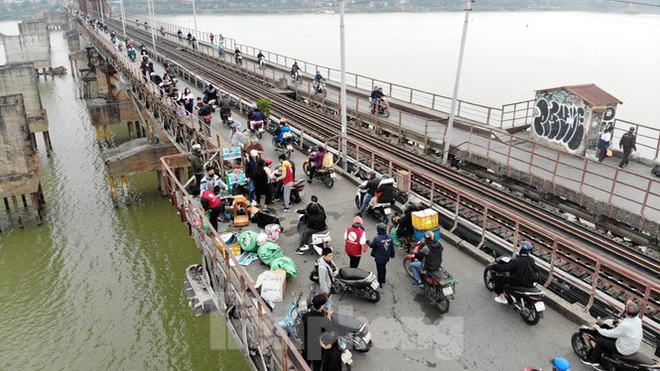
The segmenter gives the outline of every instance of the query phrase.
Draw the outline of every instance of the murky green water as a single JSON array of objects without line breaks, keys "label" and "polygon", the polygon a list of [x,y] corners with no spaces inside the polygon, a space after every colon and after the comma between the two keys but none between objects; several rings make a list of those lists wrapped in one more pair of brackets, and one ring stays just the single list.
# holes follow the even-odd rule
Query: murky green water
[{"label": "murky green water", "polygon": [[[44,225],[40,227],[31,219],[22,230],[15,227],[3,211],[0,216],[3,231],[0,235],[0,370],[246,370],[245,362],[237,350],[211,350],[211,316],[195,317],[184,295],[184,269],[200,260],[199,253],[168,199],[159,196],[155,174],[147,174],[129,178],[131,206],[114,207],[110,196],[102,153],[96,142],[94,130],[90,124],[84,101],[77,99],[73,80],[70,74],[54,81],[39,82],[43,104],[47,108],[54,153],[50,159],[40,152],[41,175],[46,201]],[[67,47],[62,32],[51,33],[53,66],[69,66]]]}]

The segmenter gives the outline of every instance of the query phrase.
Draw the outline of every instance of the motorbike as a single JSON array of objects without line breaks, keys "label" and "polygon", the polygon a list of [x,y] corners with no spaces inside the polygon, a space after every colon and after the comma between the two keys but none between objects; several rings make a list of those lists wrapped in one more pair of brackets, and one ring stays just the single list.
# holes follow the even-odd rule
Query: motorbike
[{"label": "motorbike", "polygon": [[292,71],[290,75],[294,84],[298,85],[302,83],[302,79],[298,70],[294,70],[296,71]]},{"label": "motorbike", "polygon": [[[331,239],[330,233],[327,229],[322,231],[312,234],[310,243],[309,243],[318,256],[322,256],[322,251],[325,246],[329,246]],[[300,213],[298,220],[296,229],[301,236],[307,224],[307,220],[306,215]]]},{"label": "motorbike", "polygon": [[[353,364],[352,355],[345,346],[350,345],[353,350],[360,352],[368,352],[373,345],[370,333],[365,323],[353,317],[341,314],[333,313],[330,320],[331,324],[331,332],[335,334],[340,342],[340,346],[343,350],[342,355],[342,361],[349,366]],[[288,336],[294,343],[294,344],[302,349],[304,336],[302,318],[303,314],[308,311],[311,305],[314,292],[312,291],[309,295],[307,300],[301,302],[302,292],[297,298],[292,294],[295,299],[288,311],[286,319],[278,323],[284,329]]]},{"label": "motorbike", "polygon": [[285,154],[289,159],[292,152],[293,154],[293,134],[290,132],[285,132],[283,135],[284,142],[280,143],[277,136],[273,136],[272,144],[274,148],[277,152],[281,154]]},{"label": "motorbike", "polygon": [[120,42],[117,44],[117,48],[119,52],[122,52],[123,50],[123,44],[124,43]]},{"label": "motorbike", "polygon": [[249,121],[249,128],[251,133],[257,136],[257,138],[261,139],[264,132],[265,131],[264,126],[264,122],[263,120],[260,120],[256,121]]},{"label": "motorbike", "polygon": [[132,62],[135,62],[137,54],[135,50],[136,49],[131,48],[127,50],[127,52],[128,56]]},{"label": "motorbike", "polygon": [[[357,268],[349,268],[345,267],[339,269],[339,272],[334,281],[333,286],[335,293],[341,295],[339,300],[342,300],[345,294],[349,293],[359,298],[364,299],[370,302],[375,303],[379,301],[381,297],[378,291],[379,285],[376,275],[374,273]],[[310,275],[310,280],[316,283],[319,283],[318,270],[318,264],[315,265]]]},{"label": "motorbike", "polygon": [[323,81],[317,82],[315,81],[313,84],[314,93],[322,95],[324,97],[328,96],[327,95],[326,83],[322,80]]},{"label": "motorbike", "polygon": [[[544,293],[535,283],[534,287],[504,286],[504,292],[509,306],[514,308],[517,313],[519,313],[524,322],[529,325],[534,325],[538,323],[543,316],[543,311],[546,309],[543,301]],[[493,267],[498,264],[507,264],[512,258],[505,256],[500,256],[486,267],[483,274],[484,284],[489,291],[494,291],[495,286],[493,278],[495,274]]]},{"label": "motorbike", "polygon": [[383,115],[386,118],[390,116],[389,104],[386,98],[384,97],[383,97],[378,100],[378,103],[371,101],[370,105],[370,109],[372,114],[375,114],[377,109],[379,115]]},{"label": "motorbike", "polygon": [[[305,183],[304,179],[298,179],[300,180],[295,180],[291,191],[290,198],[290,203],[300,203],[304,194]],[[283,187],[282,180],[278,180],[274,186],[274,199],[283,199]],[[275,168],[274,173],[278,178],[281,174],[281,165]]]},{"label": "motorbike", "polygon": [[234,57],[235,63],[239,65],[242,65],[242,62],[243,58],[241,54],[235,54]]},{"label": "motorbike", "polygon": [[258,64],[260,69],[265,70],[266,67],[265,60],[262,56],[261,58],[258,58]]},{"label": "motorbike", "polygon": [[[320,179],[327,188],[331,188],[334,186],[334,182],[336,178],[335,169],[331,167],[326,168],[324,167],[315,170],[313,179]],[[308,157],[303,164],[303,169],[304,173],[308,176],[310,175],[311,167],[312,166],[310,157],[312,157],[316,152],[312,152]]]},{"label": "motorbike", "polygon": [[228,126],[230,126],[234,121],[232,115],[231,110],[224,112],[221,110],[220,114],[222,123]]},{"label": "motorbike", "polygon": [[[435,304],[439,311],[444,314],[449,311],[450,303],[449,299],[454,300],[455,286],[458,282],[447,270],[441,267],[439,270],[430,272],[423,270],[420,273],[420,277],[423,283],[424,294],[431,302]],[[404,257],[403,264],[405,270],[411,278],[414,278],[410,264],[415,260],[415,256],[421,246],[419,243],[416,243],[414,249]]]},{"label": "motorbike", "polygon": [[[623,371],[660,371],[660,361],[639,351],[631,355],[626,356],[611,354],[603,352],[600,362],[600,367],[592,366],[597,369]],[[576,333],[572,335],[571,342],[573,350],[578,357],[583,360],[587,360],[595,345],[597,339],[602,337],[592,324],[588,325],[582,325]],[[608,329],[614,328],[618,323],[618,318],[615,316],[608,316],[604,318],[597,317],[597,323],[601,328]]]},{"label": "motorbike", "polygon": [[[398,190],[398,188],[394,187],[394,197],[391,202],[385,203],[378,203],[372,206],[368,206],[365,211],[367,215],[369,215],[374,218],[377,222],[381,222],[387,224],[389,220],[389,216],[394,210],[395,214],[402,214],[401,209],[395,204],[397,200],[403,204],[407,203],[407,196],[402,192]],[[366,185],[368,181],[364,181],[358,188],[355,195],[355,205],[359,210],[367,193]],[[390,178],[391,179],[384,179],[380,184],[384,181],[394,182],[394,180]]]}]

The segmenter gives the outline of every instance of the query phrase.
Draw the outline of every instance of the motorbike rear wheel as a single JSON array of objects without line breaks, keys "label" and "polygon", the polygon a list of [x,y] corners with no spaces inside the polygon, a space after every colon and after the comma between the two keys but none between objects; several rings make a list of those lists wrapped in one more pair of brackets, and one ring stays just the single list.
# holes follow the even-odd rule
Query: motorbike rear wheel
[{"label": "motorbike rear wheel", "polygon": [[387,110],[385,110],[383,114],[385,118],[388,118],[390,116],[390,112],[388,108]]},{"label": "motorbike rear wheel", "polygon": [[323,182],[326,187],[330,189],[331,188],[334,186],[334,179],[329,175],[331,174],[325,174],[323,177]]},{"label": "motorbike rear wheel", "polygon": [[405,256],[404,255],[403,263],[403,267],[407,274],[412,278],[414,278],[414,276],[412,270],[410,266],[412,262],[410,259],[405,258]]},{"label": "motorbike rear wheel", "polygon": [[303,164],[303,171],[308,177],[309,175],[310,170],[309,166],[308,161],[305,161]]},{"label": "motorbike rear wheel", "polygon": [[439,311],[443,314],[448,312],[450,306],[450,302],[448,298],[443,296],[444,297],[440,300],[436,301],[436,305]]},{"label": "motorbike rear wheel", "polygon": [[262,138],[262,132],[258,130],[257,129],[256,134],[257,137],[260,141]]},{"label": "motorbike rear wheel", "polygon": [[489,266],[487,267],[486,267],[483,274],[483,278],[485,286],[489,291],[493,292],[494,290],[494,284],[492,268]]},{"label": "motorbike rear wheel", "polygon": [[536,309],[536,308],[533,302],[530,301],[525,303],[525,306],[527,310],[527,315],[525,315],[524,310],[520,312],[521,317],[526,324],[531,325],[535,325],[539,322],[540,318],[540,315]]},{"label": "motorbike rear wheel", "polygon": [[379,292],[370,287],[367,287],[363,290],[355,290],[355,293],[359,298],[364,299],[368,301],[373,303],[377,303],[381,298],[381,296]]},{"label": "motorbike rear wheel", "polygon": [[356,351],[360,352],[365,353],[369,351],[372,345],[372,342],[366,343],[362,337],[358,336],[353,336],[352,343],[353,349]]},{"label": "motorbike rear wheel", "polygon": [[592,349],[591,345],[587,342],[579,332],[572,335],[571,344],[574,352],[580,359],[586,360]]}]

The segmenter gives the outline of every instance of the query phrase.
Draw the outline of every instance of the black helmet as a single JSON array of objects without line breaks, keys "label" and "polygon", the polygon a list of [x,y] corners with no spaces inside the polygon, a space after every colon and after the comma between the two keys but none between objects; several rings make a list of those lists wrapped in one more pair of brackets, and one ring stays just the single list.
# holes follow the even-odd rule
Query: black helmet
[{"label": "black helmet", "polygon": [[377,231],[379,234],[384,233],[385,233],[387,228],[386,224],[379,222],[376,227],[377,227]]},{"label": "black helmet", "polygon": [[430,240],[434,240],[435,236],[434,232],[430,231],[426,231],[424,234],[424,239]]},{"label": "black helmet", "polygon": [[628,317],[637,317],[640,311],[639,306],[632,301],[633,300],[627,300],[625,308],[625,312]]}]

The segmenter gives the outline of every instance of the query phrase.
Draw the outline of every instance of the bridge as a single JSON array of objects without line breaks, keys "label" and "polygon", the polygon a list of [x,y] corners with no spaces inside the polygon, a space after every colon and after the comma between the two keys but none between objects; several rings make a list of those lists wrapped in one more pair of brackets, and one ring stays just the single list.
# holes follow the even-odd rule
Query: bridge
[{"label": "bridge", "polygon": [[[337,129],[338,95],[330,82],[328,96],[313,96],[307,73],[302,86],[289,86],[287,60],[277,63],[280,57],[269,57],[268,68],[259,70],[252,59],[237,67],[226,55],[219,59],[213,46],[203,42],[194,49],[178,41],[174,25],[171,29],[161,36],[162,49],[149,52],[154,61],[174,61],[179,77],[199,89],[206,82],[214,82],[231,95],[237,117],[261,96],[272,100],[271,114],[293,118],[297,146],[303,150],[321,142],[340,155],[345,145],[349,157],[340,159],[340,165],[347,167],[347,179],[364,168],[395,174],[416,196],[433,204],[443,214],[444,237],[485,262],[483,251],[506,253],[512,242],[522,237],[534,240],[538,247],[537,260],[544,269],[544,286],[562,294],[563,298],[550,295],[553,306],[564,314],[576,316],[602,311],[606,305],[619,306],[625,297],[634,296],[642,305],[649,335],[657,333],[658,297],[657,262],[606,241],[609,252],[596,251],[580,239],[592,239],[596,236],[554,219],[555,229],[548,231],[551,216],[530,205],[510,199],[496,200],[489,188],[433,161],[444,151],[443,134],[447,113],[417,104],[413,90],[408,101],[392,99],[393,121],[369,113],[364,89],[357,82],[351,90],[350,138],[339,138]],[[452,303],[452,312],[464,315],[457,320],[428,311],[428,305],[416,294],[411,297],[420,302],[422,311],[409,300],[408,279],[394,268],[393,288],[385,294],[388,309],[351,301],[356,314],[368,317],[381,341],[399,339],[359,359],[371,368],[413,362],[452,369],[472,366],[508,370],[536,362],[531,357],[570,356],[567,337],[574,326],[550,310],[547,320],[559,332],[542,334],[546,342],[504,359],[500,354],[511,354],[512,343],[507,340],[493,346],[493,340],[505,331],[522,343],[534,345],[538,330],[526,331],[511,313],[502,313],[480,286],[480,265],[457,250],[448,250],[448,264],[467,268],[457,275],[467,292]],[[477,167],[479,158],[489,163],[478,167],[483,172],[491,166],[504,167],[513,179],[515,163],[521,162],[538,173],[527,171],[529,184],[521,181],[510,186],[538,185],[538,177],[551,184],[549,189],[561,188],[561,180],[569,177],[567,169],[581,171],[578,197],[588,198],[588,187],[603,188],[584,174],[604,174],[591,168],[589,161],[523,138],[533,104],[526,102],[525,119],[509,127],[502,124],[505,108],[497,121],[494,109],[486,110],[487,123],[461,115],[457,127],[465,129],[463,143],[448,148],[458,159]],[[265,310],[251,279],[254,274],[231,265],[234,259],[214,232],[209,235],[190,229],[211,268],[216,290],[225,289],[225,295],[218,295],[216,308],[238,307],[240,318],[225,317],[238,340],[246,346],[246,355],[258,370],[266,360],[282,368],[304,368],[291,343],[276,336],[281,330],[274,326],[273,314]],[[80,23],[97,50],[87,52],[87,59],[97,59],[107,81],[129,80],[130,86],[129,100],[140,114],[139,130],[149,139],[141,141],[145,151],[162,142],[186,153],[192,143],[201,142],[210,157],[226,144],[226,129],[214,123],[210,137],[196,130],[196,122],[173,111],[174,103],[152,84],[144,82],[136,66],[115,50],[105,36]],[[163,191],[169,196],[185,222],[202,212],[186,196],[185,155],[171,155],[160,160]],[[352,196],[342,200],[312,186],[332,214],[336,242],[343,226],[350,226]],[[622,171],[610,179],[608,215],[615,215],[616,188],[630,187],[623,178],[642,175]],[[295,247],[294,220],[284,217],[285,235],[282,246]],[[307,257],[297,261],[301,274],[293,289],[304,290],[304,280],[312,262]],[[132,28],[128,35],[147,44],[148,33]],[[654,179],[649,178],[645,201],[656,196]],[[340,182],[338,195],[351,195],[353,187]],[[653,210],[653,202],[638,202],[642,215]],[[541,177],[548,162],[553,169],[550,181]],[[430,328],[400,316],[409,312],[414,319],[421,318]],[[510,210],[513,205],[536,217],[520,216]],[[119,96],[111,91],[120,84],[112,82],[106,85],[109,96]],[[377,322],[379,318],[393,318],[399,325]],[[229,40],[228,45],[236,45],[250,55],[250,48]],[[428,333],[448,335],[440,339],[423,338]],[[547,355],[545,349],[562,349],[564,353]],[[493,348],[484,350],[484,334],[491,335],[486,343]],[[285,310],[286,304],[275,309],[275,316]],[[399,336],[405,333],[409,340],[403,345]],[[153,170],[153,160],[149,160],[144,169]],[[446,343],[462,344],[459,348],[445,347]],[[578,310],[568,310],[567,300]],[[520,153],[529,152],[527,163]],[[247,351],[257,346],[257,355]],[[425,162],[412,161],[425,156]],[[502,184],[502,171],[496,174]],[[543,190],[539,198],[548,198]],[[507,157],[498,161],[497,154]],[[571,161],[583,164],[582,169]]]}]

